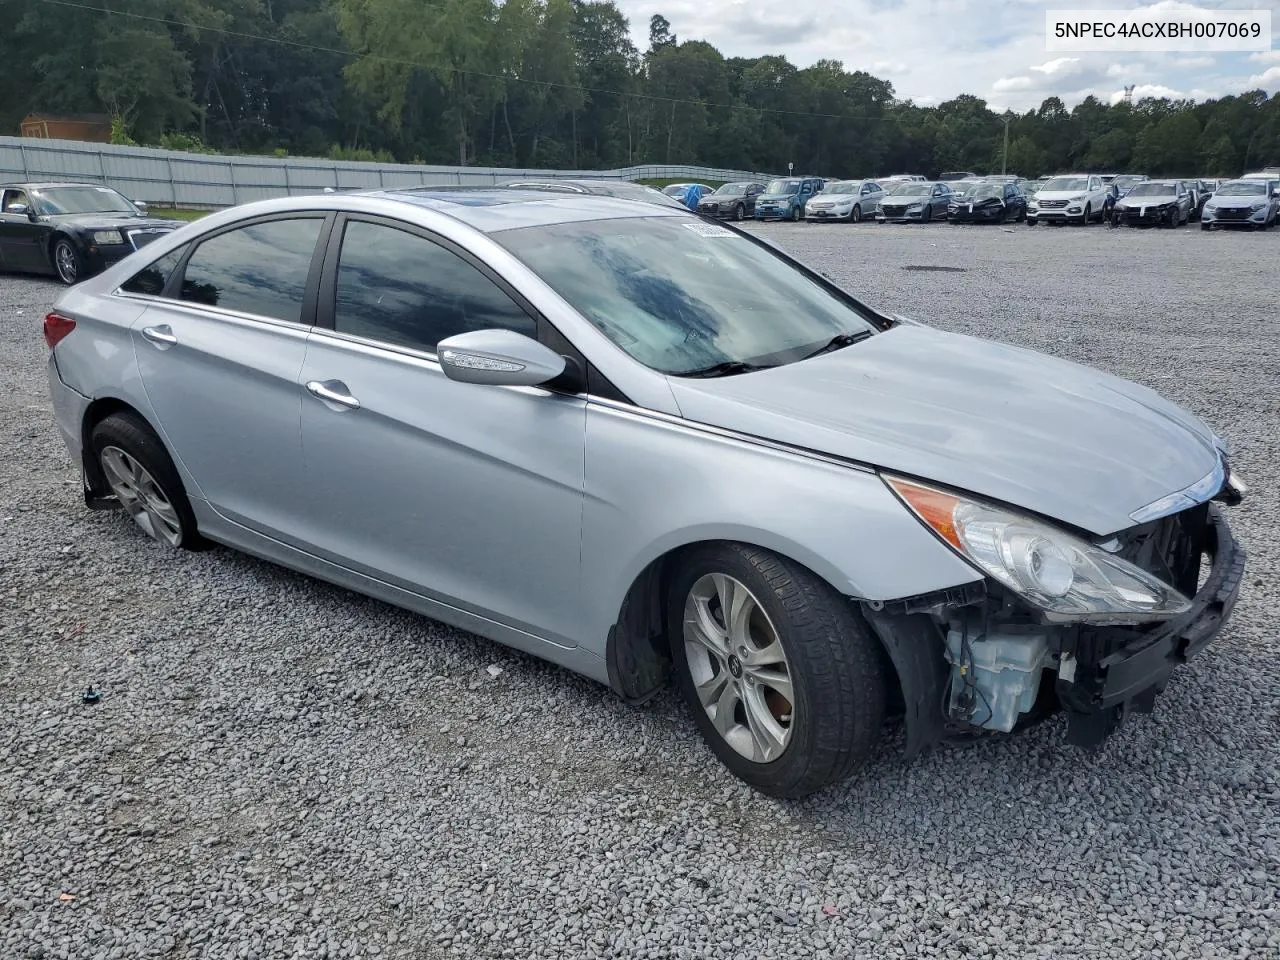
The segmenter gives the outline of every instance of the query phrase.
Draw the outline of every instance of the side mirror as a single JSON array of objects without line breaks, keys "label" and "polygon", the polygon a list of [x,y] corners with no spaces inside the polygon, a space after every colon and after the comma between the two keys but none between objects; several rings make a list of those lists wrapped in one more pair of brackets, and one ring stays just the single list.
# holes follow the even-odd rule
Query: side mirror
[{"label": "side mirror", "polygon": [[138,210],[144,214],[148,212],[148,205],[146,201],[138,200],[133,200],[132,203]]},{"label": "side mirror", "polygon": [[488,329],[455,335],[440,341],[437,346],[437,358],[446,376],[455,381],[478,384],[514,386],[536,386],[556,378],[565,371],[566,359],[529,337],[514,331],[499,329]]},{"label": "side mirror", "polygon": [[30,209],[27,204],[17,203],[12,203],[5,210],[5,212],[15,215],[21,215],[30,216]]}]

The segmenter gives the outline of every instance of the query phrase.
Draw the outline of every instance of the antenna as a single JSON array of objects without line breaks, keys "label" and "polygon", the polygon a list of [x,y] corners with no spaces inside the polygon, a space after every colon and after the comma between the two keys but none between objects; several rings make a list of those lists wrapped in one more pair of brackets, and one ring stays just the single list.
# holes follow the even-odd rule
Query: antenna
[{"label": "antenna", "polygon": [[1131,84],[1124,86],[1124,102],[1127,104],[1131,104],[1132,100],[1132,95],[1136,85]]}]

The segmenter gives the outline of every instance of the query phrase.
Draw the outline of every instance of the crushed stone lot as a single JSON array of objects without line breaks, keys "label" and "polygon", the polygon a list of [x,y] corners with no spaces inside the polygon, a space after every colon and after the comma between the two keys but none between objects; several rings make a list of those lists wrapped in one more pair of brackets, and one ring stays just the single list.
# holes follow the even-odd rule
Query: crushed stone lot
[{"label": "crushed stone lot", "polygon": [[[866,225],[749,225],[879,307],[1101,367],[1151,386],[1206,418],[1228,441],[1252,496],[1229,516],[1251,559],[1234,619],[1206,653],[1176,674],[1152,716],[1138,716],[1093,754],[1066,746],[1061,721],[904,762],[889,741],[852,780],[798,803],[754,795],[715,762],[673,691],[638,709],[584,679],[445,626],[221,548],[174,555],[143,537],[123,514],[87,511],[47,402],[40,321],[61,288],[43,278],[0,278],[0,739],[0,959],[582,957],[671,958],[1275,958],[1280,952],[1280,665],[1278,661],[1280,469],[1280,238],[1275,233]],[[90,683],[103,694],[96,706],[80,701]]]}]

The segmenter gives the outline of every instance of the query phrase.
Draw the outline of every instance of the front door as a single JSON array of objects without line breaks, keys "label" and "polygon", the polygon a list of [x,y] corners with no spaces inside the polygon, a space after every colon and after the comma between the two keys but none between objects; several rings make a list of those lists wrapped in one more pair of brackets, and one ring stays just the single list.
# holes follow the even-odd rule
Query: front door
[{"label": "front door", "polygon": [[0,192],[0,264],[9,270],[24,271],[40,271],[48,269],[49,262],[40,244],[40,240],[49,232],[30,220],[26,212],[33,201],[23,189],[11,188]]},{"label": "front door", "polygon": [[393,222],[353,217],[335,231],[320,307],[301,378],[303,449],[313,510],[309,528],[316,553],[355,570],[558,643],[571,646],[579,614],[579,552],[585,469],[585,400],[542,389],[465,384],[448,379],[433,358],[437,341],[468,330],[505,328],[536,336],[538,323],[498,284],[458,251],[419,229]]},{"label": "front door", "polygon": [[301,466],[299,375],[306,350],[320,260],[317,250],[326,220],[321,214],[264,220],[217,234],[196,245],[185,265],[134,324],[132,335],[142,380],[160,432],[197,487],[193,492],[230,520],[270,536],[295,544],[306,491]]}]

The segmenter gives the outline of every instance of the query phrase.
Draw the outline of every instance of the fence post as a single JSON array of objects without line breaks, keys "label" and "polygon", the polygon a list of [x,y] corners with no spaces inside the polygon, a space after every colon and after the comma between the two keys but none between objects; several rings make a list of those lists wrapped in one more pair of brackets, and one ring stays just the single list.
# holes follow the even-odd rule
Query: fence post
[{"label": "fence post", "polygon": [[286,194],[286,196],[292,196],[291,184],[290,180],[289,169],[290,165],[282,160],[282,164],[284,175]]},{"label": "fence post", "polygon": [[30,175],[29,163],[25,146],[21,141],[18,143],[23,170],[22,180],[28,180],[35,179]]},{"label": "fence post", "polygon": [[104,186],[108,186],[107,177],[105,169],[105,162],[102,149],[100,147],[96,152],[99,162],[100,174],[100,178]]},{"label": "fence post", "polygon": [[228,162],[231,189],[232,203],[233,207],[239,203],[236,181],[235,170],[235,163],[234,159]]}]

